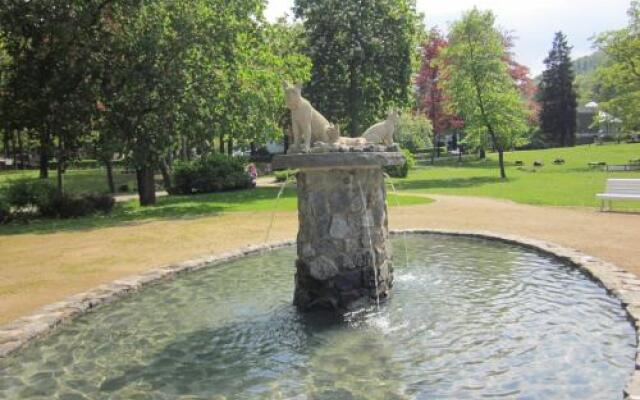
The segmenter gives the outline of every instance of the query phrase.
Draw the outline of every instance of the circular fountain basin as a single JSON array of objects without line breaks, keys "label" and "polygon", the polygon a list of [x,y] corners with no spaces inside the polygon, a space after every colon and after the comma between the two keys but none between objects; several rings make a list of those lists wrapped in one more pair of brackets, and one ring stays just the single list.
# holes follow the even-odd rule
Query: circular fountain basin
[{"label": "circular fountain basin", "polygon": [[294,247],[248,257],[182,276],[173,282],[159,284],[81,317],[49,336],[0,361],[0,398],[87,399],[446,399],[507,398],[530,399],[621,399],[624,386],[634,369],[635,332],[619,302],[580,271],[554,258],[519,246],[481,239],[430,234],[406,236],[408,265],[405,264],[403,237],[395,237],[395,282],[391,298],[380,306],[348,314],[338,319],[318,314],[302,315],[291,304]]}]

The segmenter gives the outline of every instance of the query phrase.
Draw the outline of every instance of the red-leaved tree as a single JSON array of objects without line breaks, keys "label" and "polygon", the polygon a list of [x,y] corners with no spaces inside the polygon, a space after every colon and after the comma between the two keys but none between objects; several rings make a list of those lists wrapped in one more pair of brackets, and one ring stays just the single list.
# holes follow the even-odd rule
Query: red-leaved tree
[{"label": "red-leaved tree", "polygon": [[447,45],[447,40],[437,28],[433,28],[430,32],[427,39],[422,45],[422,60],[421,67],[415,81],[418,92],[418,104],[419,112],[423,113],[431,120],[433,128],[433,136],[432,141],[436,151],[432,151],[432,163],[436,154],[439,156],[438,146],[440,135],[450,129],[460,128],[464,124],[461,117],[446,110],[446,105],[447,99],[442,89],[441,85],[442,79],[447,79],[441,73],[438,63],[438,58],[441,52]]},{"label": "red-leaved tree", "polygon": [[530,76],[530,72],[529,68],[515,61],[512,50],[514,46],[512,36],[506,32],[504,36],[506,53],[505,54],[504,61],[508,64],[509,72],[515,84],[522,96],[528,112],[528,121],[530,125],[536,125],[538,122],[538,116],[540,108],[536,98],[538,88],[534,81]]}]

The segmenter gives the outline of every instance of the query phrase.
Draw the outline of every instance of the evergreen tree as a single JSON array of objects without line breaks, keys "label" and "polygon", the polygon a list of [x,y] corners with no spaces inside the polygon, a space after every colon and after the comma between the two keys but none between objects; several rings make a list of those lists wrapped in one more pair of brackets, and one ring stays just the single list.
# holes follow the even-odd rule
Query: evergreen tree
[{"label": "evergreen tree", "polygon": [[554,39],[552,49],[545,61],[546,69],[543,74],[539,87],[539,99],[541,107],[540,116],[541,131],[546,135],[548,143],[561,146],[573,146],[575,142],[577,96],[573,86],[574,74],[570,53],[571,49],[567,42],[566,36],[561,32],[557,32]]},{"label": "evergreen tree", "polygon": [[330,120],[342,124],[353,135],[359,134],[377,119],[383,117],[389,107],[406,105],[410,98],[412,61],[416,46],[416,33],[419,20],[413,0],[380,0],[367,2],[354,0],[295,0],[295,15],[303,21],[307,39],[308,55],[313,63],[311,81],[305,89],[305,94],[312,104]]}]

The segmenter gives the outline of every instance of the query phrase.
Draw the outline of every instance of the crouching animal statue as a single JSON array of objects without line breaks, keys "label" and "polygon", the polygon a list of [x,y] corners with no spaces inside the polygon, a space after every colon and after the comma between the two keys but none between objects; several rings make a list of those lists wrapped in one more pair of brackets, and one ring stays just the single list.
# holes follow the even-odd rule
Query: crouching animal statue
[{"label": "crouching animal statue", "polygon": [[298,84],[292,86],[285,82],[283,85],[285,96],[286,107],[290,109],[292,122],[292,135],[293,143],[289,148],[289,153],[309,152],[312,144],[321,143],[326,144],[335,143],[339,136],[339,129],[332,124],[313,107],[301,94],[302,84]]},{"label": "crouching animal statue", "polygon": [[366,130],[362,136],[367,142],[375,144],[383,144],[389,146],[394,143],[393,135],[397,124],[399,120],[399,113],[396,111],[390,111],[386,120],[375,124]]}]

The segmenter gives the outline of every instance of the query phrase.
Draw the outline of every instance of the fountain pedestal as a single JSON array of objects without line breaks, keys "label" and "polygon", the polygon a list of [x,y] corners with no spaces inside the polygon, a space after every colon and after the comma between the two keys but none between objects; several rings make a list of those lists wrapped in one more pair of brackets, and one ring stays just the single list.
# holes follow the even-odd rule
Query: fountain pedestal
[{"label": "fountain pedestal", "polygon": [[297,246],[294,304],[303,311],[318,309],[346,310],[361,300],[387,297],[393,283],[392,250],[389,242],[385,186],[382,166],[404,164],[403,154],[396,152],[331,152],[277,156],[274,160],[274,168],[297,168],[299,227]]}]

